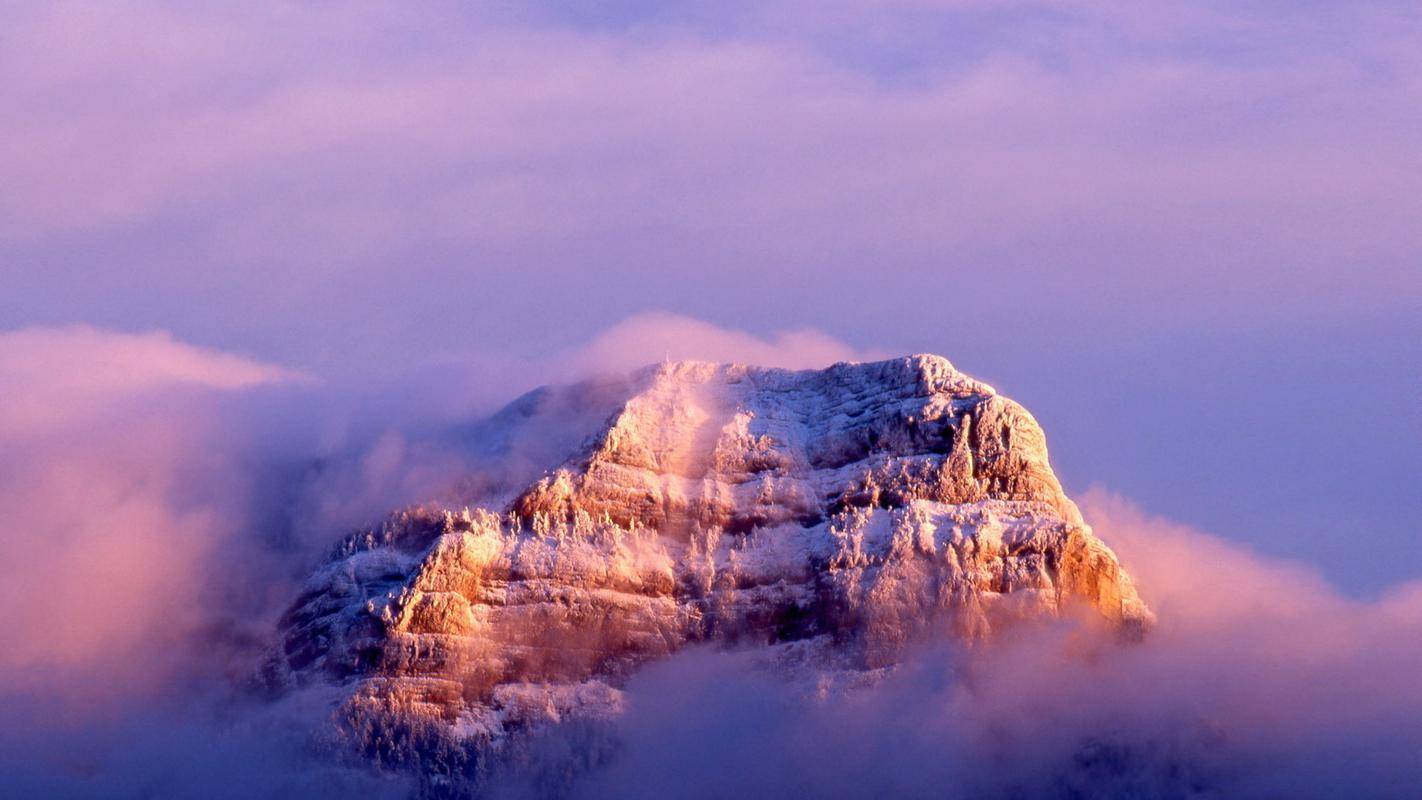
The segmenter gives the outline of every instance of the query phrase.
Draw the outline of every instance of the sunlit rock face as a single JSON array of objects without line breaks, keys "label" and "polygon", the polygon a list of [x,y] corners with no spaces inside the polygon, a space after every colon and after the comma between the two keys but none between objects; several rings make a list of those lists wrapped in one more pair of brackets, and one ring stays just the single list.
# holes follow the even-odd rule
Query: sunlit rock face
[{"label": "sunlit rock face", "polygon": [[1017,620],[1059,616],[1075,609],[1132,635],[1152,619],[1110,550],[1092,535],[1049,467],[1044,435],[1028,411],[935,356],[918,356],[802,372],[695,362],[663,363],[632,376],[531,393],[477,428],[480,440],[507,457],[506,493],[470,507],[408,509],[346,540],[283,618],[283,645],[270,668],[271,681],[283,687],[345,686],[342,719],[365,752],[383,760],[418,761],[458,773],[527,731],[549,723],[615,717],[621,705],[620,685],[638,666],[695,643],[760,649],[768,664],[826,685],[872,680],[927,633],[973,641]]}]

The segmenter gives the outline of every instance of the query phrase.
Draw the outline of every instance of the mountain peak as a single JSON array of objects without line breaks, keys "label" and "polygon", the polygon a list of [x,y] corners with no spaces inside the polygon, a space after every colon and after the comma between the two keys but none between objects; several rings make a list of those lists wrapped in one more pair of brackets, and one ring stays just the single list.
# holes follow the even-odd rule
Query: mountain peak
[{"label": "mountain peak", "polygon": [[793,520],[822,520],[834,512],[850,506],[901,506],[916,498],[958,504],[985,498],[1047,502],[1074,521],[1077,515],[1048,466],[1044,435],[1026,410],[957,370],[943,357],[920,355],[868,363],[843,363],[821,370],[796,371],[704,362],[670,362],[655,366],[647,382],[632,391],[603,428],[553,472],[527,489],[511,506],[520,516],[569,514],[579,510],[626,525],[641,524],[670,534],[693,525],[741,532]]},{"label": "mountain peak", "polygon": [[869,674],[892,666],[912,641],[935,631],[972,640],[1019,620],[1053,618],[1079,605],[1111,627],[1137,632],[1152,619],[1112,552],[1091,533],[1049,466],[1045,435],[1027,410],[935,355],[924,355],[798,371],[693,361],[661,362],[624,378],[531,393],[491,419],[505,444],[563,427],[582,431],[537,450],[544,462],[530,482],[501,501],[469,509],[414,508],[356,536],[317,574],[284,620],[286,640],[272,667],[279,683],[297,686],[334,682],[353,687],[344,706],[361,728],[434,724],[447,745],[479,753],[521,730],[578,715],[615,714],[622,682],[641,665],[695,642],[753,645],[822,674]]},{"label": "mountain peak", "polygon": [[827,368],[795,370],[759,366],[738,362],[717,362],[697,360],[670,360],[648,365],[635,373],[655,383],[675,382],[706,383],[722,378],[739,380],[750,374],[772,374],[784,376],[809,375],[864,376],[881,382],[900,383],[913,380],[934,391],[962,392],[985,394],[996,393],[993,388],[962,373],[946,357],[928,353],[918,353],[897,358],[868,362],[839,362]]}]

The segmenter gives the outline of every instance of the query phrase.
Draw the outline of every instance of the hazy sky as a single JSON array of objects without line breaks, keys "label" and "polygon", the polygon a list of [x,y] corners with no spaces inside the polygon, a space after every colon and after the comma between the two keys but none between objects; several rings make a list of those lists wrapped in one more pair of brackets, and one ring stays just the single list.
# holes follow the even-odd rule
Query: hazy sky
[{"label": "hazy sky", "polygon": [[[548,363],[632,316],[660,311],[773,340],[782,331],[856,353],[938,352],[1025,403],[1045,425],[1058,469],[1073,492],[1097,483],[1163,515],[1318,567],[1344,590],[1369,596],[1422,572],[1422,12],[1410,2],[1012,2],[1008,0],[747,3],[633,2],[372,4],[0,3],[0,331],[80,323],[118,332],[168,331],[176,341],[274,364],[340,385],[388,385],[429,368],[459,373],[479,401],[517,391],[520,362]],[[690,322],[643,316],[639,348],[699,355],[679,338],[705,331]]]}]

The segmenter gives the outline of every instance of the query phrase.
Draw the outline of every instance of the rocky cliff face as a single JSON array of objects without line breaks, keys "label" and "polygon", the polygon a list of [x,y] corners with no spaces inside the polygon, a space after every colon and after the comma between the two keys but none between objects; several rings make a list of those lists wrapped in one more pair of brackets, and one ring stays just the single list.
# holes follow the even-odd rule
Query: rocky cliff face
[{"label": "rocky cliff face", "polygon": [[343,717],[358,742],[377,759],[420,760],[436,748],[450,770],[464,769],[540,724],[616,715],[622,681],[640,665],[696,642],[760,648],[771,665],[829,683],[867,680],[892,665],[915,638],[936,631],[971,640],[1018,619],[1061,615],[1076,607],[1130,634],[1151,620],[1111,551],[1091,534],[1049,467],[1043,432],[1025,409],[933,355],[801,372],[692,362],[662,364],[627,378],[534,392],[484,424],[479,439],[537,477],[473,508],[407,510],[346,540],[283,618],[283,645],[272,665],[272,680],[283,686],[338,685],[344,693]]}]

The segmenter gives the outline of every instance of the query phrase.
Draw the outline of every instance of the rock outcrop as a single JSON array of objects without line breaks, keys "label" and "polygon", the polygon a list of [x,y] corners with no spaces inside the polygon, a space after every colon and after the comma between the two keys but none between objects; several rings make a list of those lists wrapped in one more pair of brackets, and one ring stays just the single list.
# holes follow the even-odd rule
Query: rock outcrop
[{"label": "rock outcrop", "polygon": [[437,747],[462,770],[521,731],[569,719],[615,716],[621,703],[620,684],[640,665],[694,643],[757,647],[781,667],[852,681],[890,667],[919,636],[944,632],[970,641],[1014,620],[1060,616],[1075,607],[1131,635],[1152,620],[1113,554],[1084,523],[1050,468],[1043,432],[1025,409],[936,356],[918,356],[804,372],[694,362],[664,363],[627,378],[534,392],[484,424],[479,435],[511,463],[533,461],[539,477],[473,507],[409,509],[347,539],[283,618],[283,645],[270,670],[279,685],[343,685],[345,720],[371,756],[405,762]]}]

